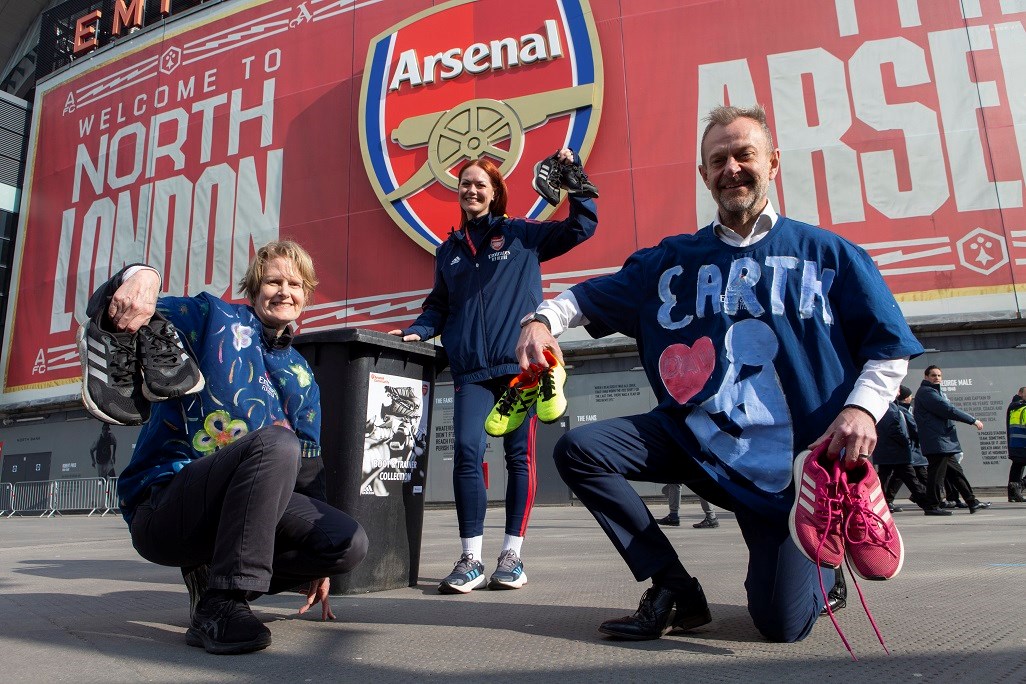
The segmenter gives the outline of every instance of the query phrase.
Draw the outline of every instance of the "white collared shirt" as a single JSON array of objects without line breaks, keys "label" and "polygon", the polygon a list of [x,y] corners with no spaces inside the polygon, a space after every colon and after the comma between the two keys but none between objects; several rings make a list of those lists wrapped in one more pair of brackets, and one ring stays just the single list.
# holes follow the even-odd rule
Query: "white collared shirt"
[{"label": "white collared shirt", "polygon": [[732,229],[721,223],[718,212],[713,220],[713,228],[718,238],[726,244],[736,247],[745,247],[756,243],[766,237],[777,221],[778,216],[769,200],[767,200],[767,204],[756,220],[750,233],[743,237]]}]

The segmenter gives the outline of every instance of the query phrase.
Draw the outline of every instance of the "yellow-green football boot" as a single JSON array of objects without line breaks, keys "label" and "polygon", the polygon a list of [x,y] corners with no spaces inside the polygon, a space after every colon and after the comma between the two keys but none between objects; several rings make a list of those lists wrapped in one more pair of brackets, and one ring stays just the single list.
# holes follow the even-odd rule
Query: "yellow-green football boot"
[{"label": "yellow-green football boot", "polygon": [[522,425],[530,409],[535,403],[538,396],[539,384],[539,369],[533,365],[528,370],[521,373],[512,380],[486,418],[485,423],[485,430],[487,434],[496,437],[504,436],[514,431]]},{"label": "yellow-green football boot", "polygon": [[549,367],[543,370],[540,377],[540,390],[536,406],[538,419],[545,423],[554,423],[562,417],[567,409],[567,401],[563,390],[566,379],[566,372],[564,367],[547,349],[544,354]]}]

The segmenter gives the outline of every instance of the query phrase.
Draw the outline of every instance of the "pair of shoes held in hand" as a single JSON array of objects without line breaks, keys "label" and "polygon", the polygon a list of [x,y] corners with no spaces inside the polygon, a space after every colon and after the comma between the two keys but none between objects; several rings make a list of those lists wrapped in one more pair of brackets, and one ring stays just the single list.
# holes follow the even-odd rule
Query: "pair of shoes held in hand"
[{"label": "pair of shoes held in hand", "polygon": [[567,404],[563,389],[566,379],[566,370],[547,349],[544,353],[548,367],[537,364],[533,364],[514,378],[486,418],[485,430],[490,436],[498,437],[511,433],[522,425],[531,407],[535,405],[538,418],[545,423],[554,423],[566,412]]},{"label": "pair of shoes held in hand", "polygon": [[544,159],[536,164],[532,185],[538,194],[552,206],[556,206],[560,202],[561,191],[566,190],[568,194],[594,198],[599,196],[598,190],[585,173],[579,159],[575,157],[574,162],[566,162],[559,160],[558,152]]},{"label": "pair of shoes held in hand", "polygon": [[201,391],[206,383],[195,362],[186,350],[174,326],[158,313],[135,333],[117,331],[111,328],[102,311],[80,327],[77,340],[82,367],[82,397],[84,406],[90,414],[104,422],[117,425],[141,425],[149,418],[149,402],[162,401]]},{"label": "pair of shoes held in hand", "polygon": [[845,469],[839,459],[834,459],[827,454],[828,441],[801,455],[795,460],[793,468],[796,494],[789,521],[792,539],[805,556],[822,567],[839,568],[846,556],[856,574],[866,580],[887,580],[897,575],[903,565],[904,553],[902,540],[886,503],[878,476],[868,460],[860,460],[852,469]]},{"label": "pair of shoes held in hand", "polygon": [[[824,598],[824,612],[830,618],[851,655],[856,658],[834,615],[834,610],[844,606],[846,594],[841,566],[845,559],[850,570],[863,579],[886,580],[895,577],[902,568],[904,557],[903,542],[892,517],[875,469],[867,459],[859,459],[854,466],[846,466],[841,459],[828,455],[829,439],[808,452],[801,454],[794,462],[795,501],[790,512],[789,523],[792,540],[801,552],[820,567],[834,568],[837,574],[833,588],[828,593],[821,579],[820,583]],[[856,581],[860,600],[878,639],[886,652],[887,648]]]}]

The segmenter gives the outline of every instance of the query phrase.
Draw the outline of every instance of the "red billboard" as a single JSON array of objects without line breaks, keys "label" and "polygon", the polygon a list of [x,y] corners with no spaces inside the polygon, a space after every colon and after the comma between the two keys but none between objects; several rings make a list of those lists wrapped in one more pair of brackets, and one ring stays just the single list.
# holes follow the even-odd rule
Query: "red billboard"
[{"label": "red billboard", "polygon": [[452,171],[469,156],[488,155],[500,163],[510,182],[510,214],[543,218],[552,212],[529,187],[534,163],[565,144],[578,149],[602,194],[597,237],[544,267],[544,286],[551,295],[590,275],[614,271],[633,250],[709,223],[714,208],[696,170],[703,114],[720,103],[765,105],[783,158],[772,201],[781,213],[830,228],[869,249],[913,323],[1019,318],[1017,284],[1026,272],[1026,224],[1022,192],[1026,159],[1026,95],[1026,4],[1020,0],[935,1],[781,0],[770,5],[752,0],[521,0],[514,9],[500,0],[369,0],[238,0],[170,18],[164,27],[129,34],[38,84],[2,364],[5,405],[70,398],[80,373],[74,338],[90,291],[126,263],[145,261],[160,269],[168,295],[210,291],[230,298],[254,247],[278,236],[296,238],[313,252],[322,284],[300,322],[300,332],[343,326],[389,329],[414,318],[432,281],[432,250],[458,218]]}]

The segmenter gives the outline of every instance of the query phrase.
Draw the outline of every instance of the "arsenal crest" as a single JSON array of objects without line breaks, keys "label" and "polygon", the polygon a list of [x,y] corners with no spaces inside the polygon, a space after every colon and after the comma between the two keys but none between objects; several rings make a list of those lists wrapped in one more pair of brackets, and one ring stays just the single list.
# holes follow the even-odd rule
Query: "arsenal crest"
[{"label": "arsenal crest", "polygon": [[586,0],[521,0],[514,10],[502,0],[454,0],[411,17],[377,36],[369,46],[361,93],[359,127],[364,160],[370,182],[383,206],[402,229],[421,246],[432,252],[460,219],[456,195],[458,170],[466,161],[487,156],[498,165],[510,190],[508,214],[542,220],[554,210],[530,188],[535,163],[566,145],[586,161],[597,131],[602,99],[602,62],[593,18]]}]

